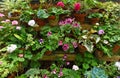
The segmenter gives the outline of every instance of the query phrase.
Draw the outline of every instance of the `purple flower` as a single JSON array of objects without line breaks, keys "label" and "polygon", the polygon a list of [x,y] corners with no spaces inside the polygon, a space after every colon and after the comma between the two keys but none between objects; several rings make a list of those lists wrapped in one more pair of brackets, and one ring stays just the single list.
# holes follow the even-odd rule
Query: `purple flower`
[{"label": "purple flower", "polygon": [[51,36],[52,34],[53,33],[49,31],[47,34],[47,36]]},{"label": "purple flower", "polygon": [[73,22],[72,26],[75,27],[80,27],[80,24],[77,22]]},{"label": "purple flower", "polygon": [[61,39],[58,43],[59,46],[62,46],[63,45],[63,41]]},{"label": "purple flower", "polygon": [[100,30],[99,29],[98,34],[101,35],[105,33],[104,30]]},{"label": "purple flower", "polygon": [[43,39],[39,39],[39,43],[42,44],[43,43]]},{"label": "purple flower", "polygon": [[2,26],[0,26],[0,29],[5,28]]},{"label": "purple flower", "polygon": [[71,24],[72,23],[74,19],[68,18],[65,20],[66,25],[67,24]]},{"label": "purple flower", "polygon": [[62,47],[64,51],[67,51],[69,49],[69,45],[68,44],[64,44]]},{"label": "purple flower", "polygon": [[2,63],[4,62],[0,61],[0,65],[2,65]]},{"label": "purple flower", "polygon": [[79,47],[78,46],[77,42],[72,42],[72,43],[74,47],[75,48]]},{"label": "purple flower", "polygon": [[6,16],[4,14],[0,13],[0,17]]},{"label": "purple flower", "polygon": [[117,78],[120,78],[120,76],[117,76]]},{"label": "purple flower", "polygon": [[17,20],[13,20],[12,23],[12,25],[18,25],[18,21]]}]

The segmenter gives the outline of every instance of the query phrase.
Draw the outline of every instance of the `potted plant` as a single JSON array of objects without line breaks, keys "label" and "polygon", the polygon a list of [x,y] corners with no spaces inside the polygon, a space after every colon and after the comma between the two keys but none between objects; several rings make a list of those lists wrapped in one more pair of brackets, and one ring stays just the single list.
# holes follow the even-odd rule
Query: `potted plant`
[{"label": "potted plant", "polygon": [[[85,23],[85,20],[87,13],[88,8],[85,8],[85,4],[81,1],[80,3],[75,3],[74,6],[73,16],[74,16],[76,21],[80,22],[81,24]],[[80,8],[77,7],[78,5],[79,7]]]},{"label": "potted plant", "polygon": [[44,26],[46,24],[45,19],[49,17],[49,14],[44,10],[46,9],[39,9],[36,14],[36,17],[34,18],[38,25],[40,26]]},{"label": "potted plant", "polygon": [[59,19],[60,21],[60,15],[63,14],[69,14],[69,11],[68,10],[64,10],[61,8],[51,7],[53,8],[49,8],[48,13],[51,15],[48,17],[48,21],[51,26],[57,26],[58,24]]},{"label": "potted plant", "polygon": [[100,13],[92,13],[88,15],[89,20],[90,18],[90,23],[94,25],[97,23],[99,23],[101,17],[102,18],[104,16]]}]

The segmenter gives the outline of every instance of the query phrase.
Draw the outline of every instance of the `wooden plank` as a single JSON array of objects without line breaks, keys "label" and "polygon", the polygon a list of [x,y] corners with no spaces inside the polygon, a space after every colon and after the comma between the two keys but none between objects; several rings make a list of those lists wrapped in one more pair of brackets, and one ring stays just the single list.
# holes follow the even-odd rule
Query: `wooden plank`
[{"label": "wooden plank", "polygon": [[109,56],[104,56],[100,58],[97,59],[101,60],[106,61],[112,61],[110,62],[115,61],[120,61],[120,56],[114,55],[115,56],[107,57]]},{"label": "wooden plank", "polygon": [[[54,61],[58,58],[63,58],[64,56],[64,54],[54,54],[50,55],[44,55],[42,59],[39,60],[43,61]],[[76,54],[66,54],[67,56],[66,60],[69,61],[74,61],[75,60]]]}]

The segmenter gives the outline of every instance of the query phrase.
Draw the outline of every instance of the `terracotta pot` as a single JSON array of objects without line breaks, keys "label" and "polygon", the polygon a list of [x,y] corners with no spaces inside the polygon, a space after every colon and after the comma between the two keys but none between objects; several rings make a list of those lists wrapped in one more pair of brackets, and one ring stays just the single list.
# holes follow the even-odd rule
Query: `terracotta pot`
[{"label": "terracotta pot", "polygon": [[93,26],[94,25],[99,22],[100,19],[98,18],[90,18],[90,22]]},{"label": "terracotta pot", "polygon": [[119,52],[120,54],[120,45],[114,45],[113,49],[112,50],[113,53],[116,54]]},{"label": "terracotta pot", "polygon": [[87,50],[85,46],[79,44],[78,47],[79,52],[80,54],[84,54]]},{"label": "terracotta pot", "polygon": [[11,75],[10,73],[7,78],[15,78],[16,74],[14,71]]},{"label": "terracotta pot", "polygon": [[51,55],[52,53],[52,51],[47,51],[46,50],[45,55]]},{"label": "terracotta pot", "polygon": [[52,15],[48,17],[48,20],[55,20],[56,18],[56,16],[54,15]]},{"label": "terracotta pot", "polygon": [[46,24],[44,19],[36,18],[34,18],[35,22],[40,26],[44,26]]},{"label": "terracotta pot", "polygon": [[104,53],[102,52],[104,51],[98,50],[95,51],[95,56],[99,58],[102,57],[103,57]]},{"label": "terracotta pot", "polygon": [[84,23],[85,21],[86,14],[78,14],[77,13],[73,14],[73,15],[76,21],[81,22],[79,23]]}]

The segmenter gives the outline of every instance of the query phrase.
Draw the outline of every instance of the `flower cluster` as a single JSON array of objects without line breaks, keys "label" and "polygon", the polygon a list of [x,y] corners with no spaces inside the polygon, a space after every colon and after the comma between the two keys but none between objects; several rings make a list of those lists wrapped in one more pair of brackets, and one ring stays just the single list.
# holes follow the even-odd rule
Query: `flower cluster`
[{"label": "flower cluster", "polygon": [[69,24],[74,27],[80,27],[80,24],[77,22],[73,20],[75,19],[69,18],[66,19],[59,22],[59,25],[62,26]]}]

